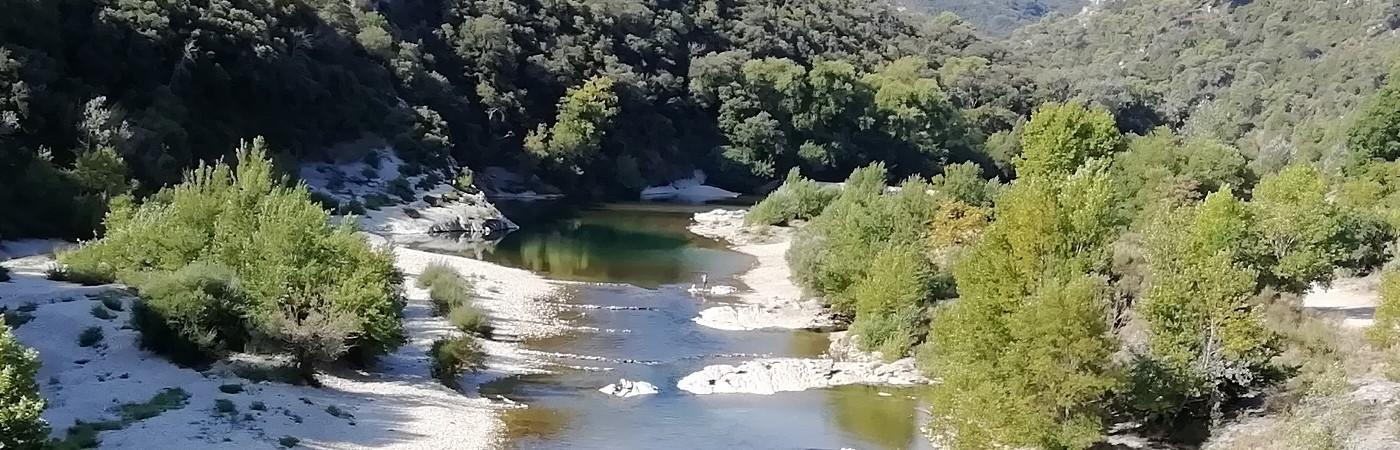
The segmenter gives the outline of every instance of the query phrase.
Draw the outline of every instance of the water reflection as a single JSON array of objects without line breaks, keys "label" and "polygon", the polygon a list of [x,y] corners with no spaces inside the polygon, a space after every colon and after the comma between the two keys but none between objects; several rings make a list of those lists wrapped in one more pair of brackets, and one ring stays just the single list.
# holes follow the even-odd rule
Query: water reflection
[{"label": "water reflection", "polygon": [[851,385],[825,390],[833,420],[842,431],[864,442],[874,444],[880,448],[897,449],[910,448],[924,443],[919,432],[919,402],[913,389],[897,389],[886,387]]}]

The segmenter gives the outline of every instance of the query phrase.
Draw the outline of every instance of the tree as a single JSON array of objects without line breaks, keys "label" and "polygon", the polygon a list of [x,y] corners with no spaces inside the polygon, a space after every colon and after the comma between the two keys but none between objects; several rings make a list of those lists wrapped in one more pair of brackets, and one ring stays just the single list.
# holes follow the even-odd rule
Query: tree
[{"label": "tree", "polygon": [[527,138],[527,148],[538,156],[551,158],[561,161],[576,161],[590,159],[597,154],[603,135],[618,112],[618,96],[613,92],[615,81],[608,77],[594,77],[577,87],[571,88],[559,102],[559,109],[555,124],[547,129],[542,125]]},{"label": "tree", "polygon": [[1022,154],[1015,160],[1015,167],[1019,176],[1028,176],[1072,173],[1087,160],[1111,155],[1120,145],[1120,137],[1111,115],[1103,109],[1086,107],[1083,103],[1072,102],[1063,104],[1049,103],[1038,107],[1021,133]]},{"label": "tree", "polygon": [[262,318],[261,325],[265,333],[276,341],[294,357],[298,370],[305,381],[314,386],[320,386],[315,377],[315,369],[318,364],[335,360],[350,350],[353,337],[359,332],[359,321],[348,312],[337,309],[335,305],[322,299],[302,300],[282,305],[279,310],[265,314]]},{"label": "tree", "polygon": [[1393,349],[1397,343],[1400,343],[1400,272],[1393,270],[1388,270],[1383,273],[1380,288],[1381,301],[1375,313],[1375,324],[1366,332],[1369,338],[1383,348]]},{"label": "tree", "polygon": [[1349,130],[1347,144],[1358,163],[1373,159],[1392,161],[1400,158],[1400,65],[1392,69],[1387,82],[1374,96],[1359,115]]},{"label": "tree", "polygon": [[[1158,377],[1145,380],[1154,385],[1137,387],[1136,406],[1152,421],[1169,427],[1183,413],[1215,415],[1230,393],[1257,382],[1258,376],[1277,352],[1259,314],[1250,302],[1257,285],[1257,271],[1251,267],[1257,240],[1248,208],[1227,190],[1221,190],[1207,197],[1202,204],[1161,211],[1147,231],[1147,259],[1150,269],[1147,289],[1136,307],[1151,333],[1149,350]],[[1158,402],[1162,398],[1177,399],[1172,402]]]},{"label": "tree", "polygon": [[1105,266],[1107,242],[1112,236],[1110,184],[1102,164],[1090,164],[1067,178],[1035,177],[1018,179],[997,200],[994,223],[957,262],[953,270],[960,298],[935,311],[929,341],[920,355],[930,375],[941,382],[933,386],[934,429],[954,450],[997,447],[1086,448],[1101,436],[1103,399],[1118,383],[1109,358],[1115,347],[1107,327],[1107,289],[1102,278],[1093,274]]},{"label": "tree", "polygon": [[34,378],[38,371],[40,363],[36,352],[21,345],[7,325],[0,324],[0,448],[13,448],[17,449],[42,448],[48,439],[49,427],[40,416],[46,405],[45,400],[40,396],[39,387]]},{"label": "tree", "polygon": [[1306,164],[1294,164],[1275,174],[1263,178],[1256,187],[1251,203],[1268,263],[1267,269],[1270,283],[1292,292],[1302,292],[1312,283],[1330,280],[1334,266],[1345,257],[1341,244],[1344,239],[1343,221],[1336,206],[1329,200],[1327,183],[1317,168]]}]

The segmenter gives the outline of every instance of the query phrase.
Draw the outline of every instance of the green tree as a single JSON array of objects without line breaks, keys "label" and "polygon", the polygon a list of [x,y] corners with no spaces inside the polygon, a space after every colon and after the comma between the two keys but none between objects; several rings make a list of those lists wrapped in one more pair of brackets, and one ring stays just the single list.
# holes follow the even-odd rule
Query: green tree
[{"label": "green tree", "polygon": [[1393,269],[1385,271],[1382,275],[1380,290],[1381,301],[1375,313],[1375,324],[1366,332],[1369,338],[1383,348],[1392,349],[1400,342],[1400,273]]},{"label": "green tree", "polygon": [[[1150,270],[1147,289],[1136,307],[1151,333],[1149,350],[1159,367],[1159,378],[1148,380],[1157,385],[1139,387],[1135,405],[1151,420],[1167,426],[1182,413],[1215,414],[1230,393],[1251,385],[1276,353],[1259,312],[1252,309],[1251,298],[1257,286],[1257,272],[1251,266],[1258,240],[1248,208],[1226,189],[1209,195],[1203,203],[1160,212],[1146,234]],[[1162,398],[1177,399],[1173,402],[1160,402]]]},{"label": "green tree", "polygon": [[1327,183],[1318,169],[1308,164],[1294,164],[1275,174],[1262,178],[1254,191],[1254,197],[1250,204],[1257,222],[1265,255],[1268,259],[1270,283],[1292,292],[1303,292],[1310,283],[1330,280],[1333,269],[1344,257],[1344,222],[1339,209],[1330,199]]},{"label": "green tree", "polygon": [[6,324],[0,324],[0,448],[12,448],[19,449],[42,448],[48,439],[49,427],[40,416],[46,406],[45,400],[40,396],[39,387],[35,380],[40,364],[36,352],[21,345]]},{"label": "green tree", "polygon": [[1362,112],[1360,111],[1348,134],[1347,144],[1356,159],[1360,162],[1373,159],[1392,161],[1400,158],[1400,66],[1394,67],[1386,83],[1374,96]]},{"label": "green tree", "polygon": [[527,149],[538,156],[551,158],[562,161],[576,161],[590,159],[597,155],[604,134],[618,112],[618,98],[614,90],[615,81],[609,77],[602,76],[592,78],[581,85],[570,89],[560,101],[555,125],[547,129],[542,125],[526,139]]},{"label": "green tree", "polygon": [[1021,153],[1014,162],[1018,176],[1028,176],[1072,173],[1089,159],[1109,156],[1120,146],[1120,137],[1112,116],[1105,110],[1098,108],[1090,108],[1081,103],[1074,102],[1065,104],[1049,103],[1038,107],[1021,133]]},{"label": "green tree", "polygon": [[1115,347],[1106,322],[1108,293],[1104,281],[1094,274],[1105,266],[1107,241],[1113,236],[1110,184],[1102,163],[1085,166],[1069,178],[1035,177],[1017,179],[997,200],[994,223],[957,262],[953,270],[960,298],[935,312],[930,338],[921,355],[931,376],[941,381],[932,387],[935,429],[954,449],[981,449],[1000,445],[1051,448],[1086,448],[1100,438],[1103,402],[1118,381],[1109,358]]}]

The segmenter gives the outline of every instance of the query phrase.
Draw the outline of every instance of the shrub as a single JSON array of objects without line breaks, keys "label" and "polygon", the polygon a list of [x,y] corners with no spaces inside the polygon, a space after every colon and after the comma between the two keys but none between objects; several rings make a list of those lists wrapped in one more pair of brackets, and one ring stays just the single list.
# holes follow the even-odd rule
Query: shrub
[{"label": "shrub", "polygon": [[410,183],[406,177],[401,176],[391,181],[388,185],[387,188],[388,193],[397,197],[404,201],[411,201],[415,199],[415,193]]},{"label": "shrub", "polygon": [[50,280],[75,283],[87,286],[93,286],[109,284],[117,280],[114,268],[108,264],[103,263],[93,259],[87,259],[79,257],[74,257],[65,261],[65,266],[53,268],[47,271],[46,278]]},{"label": "shrub", "polygon": [[228,394],[236,394],[244,392],[245,388],[242,384],[232,383],[234,384],[226,384],[220,385],[218,389],[222,392]]},{"label": "shrub", "polygon": [[215,399],[214,409],[217,414],[236,415],[237,411],[237,407],[231,400],[225,399]]},{"label": "shrub", "polygon": [[167,411],[183,408],[191,395],[179,388],[166,388],[144,403],[129,403],[121,406],[116,410],[123,421],[132,422],[155,417]]},{"label": "shrub", "polygon": [[[374,249],[357,235],[353,223],[330,225],[326,212],[310,200],[306,186],[289,184],[275,172],[260,138],[249,148],[239,149],[237,168],[224,163],[192,170],[183,183],[162,190],[141,204],[116,203],[105,219],[106,236],[58,256],[67,268],[116,277],[141,290],[145,307],[134,319],[142,326],[161,328],[202,350],[221,347],[238,348],[249,335],[279,335],[271,326],[289,323],[268,319],[290,309],[301,315],[315,308],[325,317],[332,310],[353,318],[354,338],[347,343],[360,355],[371,356],[386,352],[402,342],[401,301],[397,294],[400,277],[393,267],[391,254]],[[216,274],[180,273],[188,266],[197,267]],[[145,345],[160,345],[156,339],[142,338]],[[290,344],[295,341],[269,339],[273,343]]]},{"label": "shrub", "polygon": [[746,223],[752,225],[781,225],[798,219],[809,220],[817,216],[837,197],[838,193],[835,189],[823,187],[811,180],[801,177],[797,168],[793,168],[789,173],[784,184],[751,209],[744,219]]},{"label": "shrub", "polygon": [[463,168],[462,172],[454,181],[454,186],[460,190],[470,193],[476,193],[477,189],[474,183],[474,172],[467,168]]},{"label": "shrub", "polygon": [[264,402],[260,401],[253,401],[249,407],[250,410],[259,411],[266,411],[267,408]]},{"label": "shrub", "polygon": [[472,305],[465,303],[452,307],[448,315],[448,321],[455,327],[465,333],[486,337],[490,336],[493,328],[489,323],[488,317],[479,309]]},{"label": "shrub", "polygon": [[105,307],[101,304],[94,304],[90,310],[91,315],[97,318],[104,320],[113,320],[116,316],[109,309]]},{"label": "shrub", "polygon": [[430,287],[440,280],[452,277],[460,277],[459,273],[447,264],[439,262],[434,262],[428,264],[417,278],[415,282],[415,286],[421,289],[426,289]]},{"label": "shrub", "polygon": [[463,335],[450,338],[439,339],[433,342],[429,354],[432,361],[432,375],[445,385],[456,388],[458,377],[467,370],[478,370],[484,367],[485,354],[479,343],[472,336]]},{"label": "shrub", "polygon": [[441,279],[429,288],[429,296],[437,314],[445,314],[453,308],[464,304],[470,300],[471,288],[465,280],[459,277]]},{"label": "shrub", "polygon": [[110,291],[100,297],[100,300],[103,306],[112,311],[124,311],[124,306],[120,294]]},{"label": "shrub", "polygon": [[13,328],[17,328],[33,320],[33,313],[21,311],[18,310],[14,311],[0,309],[4,311],[0,315],[3,315],[3,319],[4,325]]},{"label": "shrub", "polygon": [[219,352],[225,350],[241,350],[249,338],[250,326],[244,317],[249,301],[234,272],[226,267],[195,263],[170,273],[150,273],[135,283],[140,288],[141,300],[132,304],[132,324],[140,333],[141,344],[144,348],[163,355],[180,364],[198,364],[207,361]]},{"label": "shrub", "polygon": [[48,426],[41,416],[46,404],[44,399],[39,395],[39,387],[34,378],[39,368],[39,360],[36,352],[21,345],[7,326],[0,326],[0,369],[0,412],[0,443],[0,448],[41,448],[48,435]]},{"label": "shrub", "polygon": [[284,436],[278,439],[279,445],[284,448],[292,448],[299,445],[300,441],[298,438],[290,436]]},{"label": "shrub", "polygon": [[6,282],[11,280],[11,277],[9,273],[9,269],[2,266],[0,266],[0,282]]},{"label": "shrub", "polygon": [[102,328],[94,326],[95,327],[88,327],[81,332],[78,338],[78,343],[80,347],[91,347],[101,342],[104,338],[104,334]]},{"label": "shrub", "polygon": [[365,196],[362,203],[367,210],[376,210],[388,205],[391,203],[391,199],[387,196],[381,193],[373,193]]}]

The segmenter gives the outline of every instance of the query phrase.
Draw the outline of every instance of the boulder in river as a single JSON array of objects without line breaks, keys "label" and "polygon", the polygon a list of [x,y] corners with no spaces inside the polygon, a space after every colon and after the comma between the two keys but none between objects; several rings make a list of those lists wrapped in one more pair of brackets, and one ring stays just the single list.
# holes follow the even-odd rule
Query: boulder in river
[{"label": "boulder in river", "polygon": [[658,388],[653,384],[643,381],[632,381],[624,379],[619,379],[617,383],[610,384],[599,389],[599,391],[612,396],[624,398],[645,395],[655,394],[659,392]]}]

